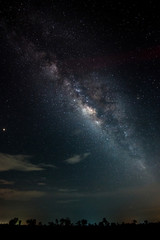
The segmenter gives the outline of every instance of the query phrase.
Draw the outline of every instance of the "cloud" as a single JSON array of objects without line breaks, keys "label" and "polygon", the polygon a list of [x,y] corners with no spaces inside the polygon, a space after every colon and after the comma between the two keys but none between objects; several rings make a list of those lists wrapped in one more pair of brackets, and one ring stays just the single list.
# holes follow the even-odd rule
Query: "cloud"
[{"label": "cloud", "polygon": [[58,200],[57,203],[62,204],[70,204],[71,202],[71,204],[75,202],[78,202],[80,200],[76,199],[68,199],[66,200]]},{"label": "cloud", "polygon": [[12,189],[6,188],[1,188],[0,191],[0,199],[9,200],[15,200],[26,201],[30,200],[34,198],[38,198],[43,196],[47,193],[40,191],[33,190],[31,191],[24,191]]},{"label": "cloud", "polygon": [[81,154],[79,155],[75,155],[72,157],[65,160],[65,162],[67,162],[69,164],[76,164],[80,162],[86,158],[90,155],[89,151],[88,153]]},{"label": "cloud", "polygon": [[64,188],[60,188],[59,187],[58,192],[65,193],[70,193],[78,191],[75,189]]},{"label": "cloud", "polygon": [[28,161],[31,157],[32,156],[24,155],[12,155],[8,154],[0,153],[0,172],[12,170],[25,171],[36,171],[45,170],[41,166],[33,164]]},{"label": "cloud", "polygon": [[13,185],[15,183],[13,181],[9,181],[2,179],[0,179],[0,185]]},{"label": "cloud", "polygon": [[58,168],[54,165],[52,164],[48,164],[43,163],[39,164],[40,167],[49,168]]},{"label": "cloud", "polygon": [[46,184],[47,183],[41,182],[36,183],[40,186],[46,186]]}]

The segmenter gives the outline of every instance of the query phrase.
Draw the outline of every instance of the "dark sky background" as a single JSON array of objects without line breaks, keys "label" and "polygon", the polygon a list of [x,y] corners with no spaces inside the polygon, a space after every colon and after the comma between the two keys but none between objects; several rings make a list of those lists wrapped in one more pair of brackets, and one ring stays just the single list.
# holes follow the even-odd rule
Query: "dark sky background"
[{"label": "dark sky background", "polygon": [[69,217],[73,222],[83,218],[95,223],[105,217],[110,221],[130,221],[134,219],[141,221],[146,219],[154,221],[160,220],[160,81],[160,9],[158,1],[60,1],[50,1],[0,1],[0,140],[0,221],[5,222],[16,216],[24,221],[29,218],[34,218],[45,223],[63,217]]}]

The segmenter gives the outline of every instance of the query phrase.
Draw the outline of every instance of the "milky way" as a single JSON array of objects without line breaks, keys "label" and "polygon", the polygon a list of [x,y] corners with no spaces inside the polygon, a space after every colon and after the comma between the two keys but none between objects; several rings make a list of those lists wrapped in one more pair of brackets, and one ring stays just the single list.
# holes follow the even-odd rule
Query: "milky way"
[{"label": "milky way", "polygon": [[[131,117],[133,117],[132,113],[130,113],[130,106],[126,104],[128,96],[123,97],[122,89],[118,85],[113,76],[103,76],[103,74],[96,72],[92,72],[88,74],[80,75],[76,78],[74,75],[65,77],[61,76],[56,63],[51,62],[44,67],[45,74],[50,77],[51,80],[58,81],[61,79],[61,86],[64,95],[67,95],[68,99],[68,104],[72,106],[76,114],[80,114],[84,123],[89,131],[95,132],[95,137],[102,141],[106,152],[110,150],[112,151],[112,155],[119,161],[122,161],[122,164],[128,177],[135,174],[140,178],[151,181],[152,177],[147,167],[144,151],[141,142],[141,140],[136,138],[136,130],[132,121]],[[119,156],[121,156],[119,160]]]},{"label": "milky way", "polygon": [[[127,102],[129,96],[124,92],[125,90],[120,85],[113,75],[109,75],[106,70],[105,74],[100,71],[95,71],[91,70],[87,73],[83,72],[83,65],[82,68],[82,73],[78,71],[78,75],[73,69],[73,73],[67,73],[68,71],[66,67],[66,59],[63,66],[63,61],[58,60],[58,57],[54,51],[54,49],[49,52],[46,50],[41,50],[31,41],[26,37],[22,35],[18,36],[16,32],[12,32],[14,33],[9,35],[9,41],[19,55],[25,65],[27,63],[34,65],[31,68],[33,73],[37,71],[37,77],[42,77],[46,81],[50,81],[54,83],[54,85],[61,94],[61,104],[67,103],[75,113],[79,115],[88,132],[94,132],[96,138],[100,140],[103,146],[103,151],[110,151],[112,155],[117,161],[121,161],[124,171],[127,176],[135,175],[140,179],[152,178],[147,167],[145,159],[145,154],[140,139],[137,139],[136,132],[132,119],[133,115]],[[51,27],[50,30],[42,30],[42,37],[49,43],[46,34],[63,39],[67,39],[67,43],[71,35],[65,34],[64,36],[64,31],[60,31],[60,25],[53,23],[52,24],[57,27]],[[68,61],[67,66],[70,72],[72,68]],[[48,28],[51,23],[47,22],[45,24]],[[31,26],[34,30],[35,26],[31,22]],[[46,28],[44,26],[42,22],[42,28]],[[65,68],[66,75],[63,73]],[[59,32],[57,36],[56,30]]]}]

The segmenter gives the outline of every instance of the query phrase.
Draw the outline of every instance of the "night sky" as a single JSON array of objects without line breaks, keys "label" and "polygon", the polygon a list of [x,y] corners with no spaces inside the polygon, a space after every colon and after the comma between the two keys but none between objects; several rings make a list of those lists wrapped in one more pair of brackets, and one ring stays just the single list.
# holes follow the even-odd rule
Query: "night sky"
[{"label": "night sky", "polygon": [[74,1],[54,0],[34,1],[10,1],[0,0],[0,7],[0,222],[5,222],[14,217],[18,217],[25,223],[26,218],[34,218],[45,223],[57,218],[68,217],[74,222],[84,218],[92,223],[101,220],[104,216],[109,221],[130,221],[134,219],[156,221],[160,220],[160,69],[160,9],[158,1]]}]

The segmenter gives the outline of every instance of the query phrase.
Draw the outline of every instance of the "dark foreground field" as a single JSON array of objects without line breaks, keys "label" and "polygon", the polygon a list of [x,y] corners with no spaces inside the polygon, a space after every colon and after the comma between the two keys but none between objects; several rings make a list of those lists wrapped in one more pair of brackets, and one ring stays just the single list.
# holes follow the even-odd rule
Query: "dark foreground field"
[{"label": "dark foreground field", "polygon": [[65,238],[69,237],[72,239],[74,239],[78,237],[90,237],[88,238],[97,237],[101,237],[102,235],[102,239],[106,239],[113,236],[119,237],[123,237],[127,239],[129,239],[133,237],[138,237],[140,236],[147,237],[151,236],[153,238],[160,234],[160,224],[158,223],[151,223],[149,224],[122,224],[120,225],[118,224],[106,226],[93,226],[95,225],[87,226],[33,226],[17,225],[11,226],[7,224],[5,225],[0,225],[0,234],[3,236],[12,238],[14,237],[22,239],[26,238],[37,239],[39,238],[52,239],[56,238],[57,236]]}]

